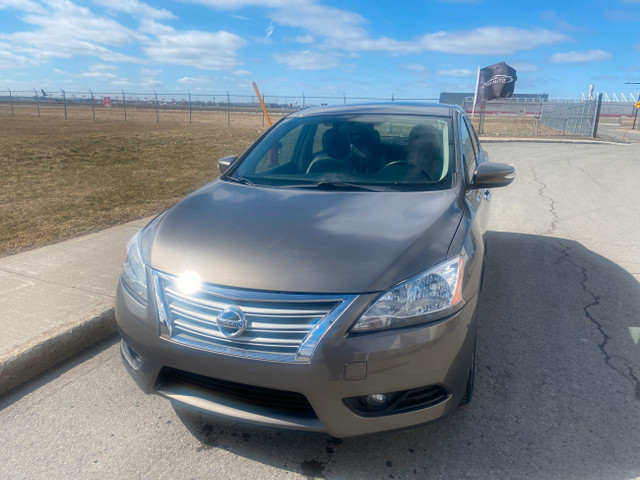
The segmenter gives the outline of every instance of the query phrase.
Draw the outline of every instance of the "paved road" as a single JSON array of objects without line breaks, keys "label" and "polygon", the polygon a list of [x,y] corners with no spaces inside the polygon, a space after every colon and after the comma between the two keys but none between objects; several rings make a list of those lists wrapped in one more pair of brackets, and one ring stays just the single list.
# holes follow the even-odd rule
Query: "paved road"
[{"label": "paved road", "polygon": [[622,127],[624,126],[613,124],[600,123],[598,130],[598,137],[609,140],[627,142],[640,142],[640,122],[638,122],[635,129],[631,129],[631,125]]},{"label": "paved road", "polygon": [[640,477],[640,199],[637,193],[640,176],[640,146],[531,144],[488,144],[493,160],[513,162],[519,176],[510,188],[494,191],[492,229],[489,235],[485,287],[479,310],[483,323],[479,335],[477,386],[473,403],[432,425],[340,441],[324,435],[277,431],[213,420],[198,419],[181,411],[178,416],[166,400],[140,393],[119,363],[116,340],[112,340],[0,401],[0,478],[222,478],[226,479],[271,478],[440,478],[627,479]]}]

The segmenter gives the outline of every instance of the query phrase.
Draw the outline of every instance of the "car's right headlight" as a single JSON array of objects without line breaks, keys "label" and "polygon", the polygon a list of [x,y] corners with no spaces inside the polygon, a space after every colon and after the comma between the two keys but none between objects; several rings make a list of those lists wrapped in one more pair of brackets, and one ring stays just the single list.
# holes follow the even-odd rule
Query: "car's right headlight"
[{"label": "car's right headlight", "polygon": [[351,332],[358,333],[426,323],[438,320],[452,314],[464,305],[464,300],[462,296],[462,282],[465,259],[462,255],[458,255],[390,289],[375,301],[352,327]]},{"label": "car's right headlight", "polygon": [[141,248],[141,236],[142,231],[138,231],[129,242],[127,246],[127,251],[123,266],[121,278],[126,287],[143,303],[147,304],[147,283],[146,274]]}]

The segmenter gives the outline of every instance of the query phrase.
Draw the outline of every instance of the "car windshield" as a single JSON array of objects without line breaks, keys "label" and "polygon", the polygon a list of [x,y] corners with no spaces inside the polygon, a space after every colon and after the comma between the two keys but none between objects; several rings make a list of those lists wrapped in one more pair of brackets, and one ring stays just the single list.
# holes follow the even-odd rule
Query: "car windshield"
[{"label": "car windshield", "polygon": [[287,119],[278,125],[249,151],[241,162],[226,179],[247,184],[278,187],[353,190],[437,190],[450,188],[455,167],[453,151],[453,138],[450,118],[432,116],[361,114],[363,115],[312,116]]}]

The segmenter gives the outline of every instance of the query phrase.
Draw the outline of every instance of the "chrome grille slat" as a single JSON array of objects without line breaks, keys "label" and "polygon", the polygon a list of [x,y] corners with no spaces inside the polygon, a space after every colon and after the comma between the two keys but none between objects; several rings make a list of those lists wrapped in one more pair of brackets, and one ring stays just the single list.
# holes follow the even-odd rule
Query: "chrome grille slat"
[{"label": "chrome grille slat", "polygon": [[226,337],[221,333],[217,333],[188,324],[182,323],[176,320],[175,325],[179,327],[186,332],[200,335],[214,341],[225,343],[229,345],[233,344],[238,345],[269,346],[277,347],[280,346],[299,346],[300,340],[275,339],[259,337],[251,337],[240,340],[236,339],[230,339]]},{"label": "chrome grille slat", "polygon": [[[312,317],[322,316],[326,314],[328,310],[316,309],[318,310],[301,309],[297,310],[289,308],[263,308],[248,306],[243,306],[243,311],[247,314],[252,314],[264,316],[289,316]],[[217,301],[206,298],[197,298],[189,297],[181,293],[175,291],[166,287],[166,294],[171,297],[181,302],[191,304],[198,307],[211,308],[216,309],[221,311],[230,305],[235,305],[238,303],[225,303],[221,301]],[[328,302],[330,307],[337,302]]]},{"label": "chrome grille slat", "polygon": [[[158,311],[166,312],[168,328],[161,329],[161,335],[168,340],[194,348],[235,356],[282,362],[308,362],[318,342],[332,324],[354,300],[355,296],[292,294],[239,290],[207,284],[202,285],[199,291],[191,295],[180,292],[175,286],[176,277],[153,270],[156,307]],[[218,318],[223,312],[235,310],[245,317],[248,325],[233,337],[226,325],[223,332],[218,325]]]}]

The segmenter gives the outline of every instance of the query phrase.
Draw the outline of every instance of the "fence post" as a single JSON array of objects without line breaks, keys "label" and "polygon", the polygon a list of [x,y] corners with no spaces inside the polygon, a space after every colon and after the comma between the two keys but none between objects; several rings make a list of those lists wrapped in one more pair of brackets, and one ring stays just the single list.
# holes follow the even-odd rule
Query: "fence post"
[{"label": "fence post", "polygon": [[484,125],[486,106],[486,101],[482,101],[480,108],[479,128],[479,132],[477,132],[481,135],[484,134]]},{"label": "fence post", "polygon": [[67,119],[67,115],[66,100],[66,95],[65,91],[61,89],[63,96],[64,115],[64,118]]},{"label": "fence post", "polygon": [[12,93],[10,89],[8,87],[7,90],[8,90],[10,95],[10,100],[11,106],[12,118],[14,115],[14,111],[13,102]]},{"label": "fence post", "polygon": [[155,101],[156,119],[156,123],[159,123],[159,118],[158,101],[158,97],[156,91],[154,90]]},{"label": "fence post", "polygon": [[126,98],[125,93],[121,88],[121,90],[123,97],[123,102],[124,118],[125,123],[127,120],[126,103]]},{"label": "fence post", "polygon": [[37,90],[34,87],[35,98],[36,96],[37,113],[37,117],[40,118],[40,115],[39,102]]},{"label": "fence post", "polygon": [[303,102],[303,110],[306,106],[306,100],[304,92],[302,92]]},{"label": "fence post", "polygon": [[192,111],[191,96],[190,92],[188,89],[189,107],[189,123],[192,124]]},{"label": "fence post", "polygon": [[90,94],[91,98],[92,114],[92,118],[95,122],[95,105],[93,92],[89,89]]},{"label": "fence post", "polygon": [[228,122],[228,126],[230,126],[230,96],[228,90],[227,93],[227,112]]},{"label": "fence post", "polygon": [[343,92],[344,105],[345,103],[345,106],[347,101],[346,97],[346,93]]},{"label": "fence post", "polygon": [[600,115],[603,95],[602,93],[599,93],[597,99],[596,114],[595,112],[594,125],[592,135],[593,138],[596,138],[597,136]]}]

